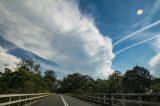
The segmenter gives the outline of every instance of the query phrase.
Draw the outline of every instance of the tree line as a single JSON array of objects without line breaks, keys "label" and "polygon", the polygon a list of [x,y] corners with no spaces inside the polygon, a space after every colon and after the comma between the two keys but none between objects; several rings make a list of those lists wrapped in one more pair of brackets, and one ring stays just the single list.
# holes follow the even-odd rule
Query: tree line
[{"label": "tree line", "polygon": [[22,59],[17,65],[17,67],[13,70],[7,68],[6,67],[4,73],[0,72],[0,94],[13,93],[38,93],[47,92],[68,93],[147,93],[155,93],[160,92],[160,78],[157,78],[153,76],[150,72],[150,71],[143,67],[137,66],[133,67],[132,69],[128,70],[123,74],[121,72],[117,71],[114,72],[110,75],[109,75],[108,79],[103,79],[99,78],[95,79],[88,75],[83,75],[79,73],[77,73],[69,74],[62,79],[63,80],[58,80],[56,77],[55,72],[52,70],[46,70],[43,75],[41,72],[41,65],[31,59]]},{"label": "tree line", "polygon": [[13,70],[6,68],[5,69],[4,73],[1,72],[0,75],[0,92],[1,94],[8,93],[30,93],[51,92],[55,92],[56,90],[55,81],[56,83],[56,76],[54,71],[50,70],[46,70],[43,76],[41,73],[41,65],[35,62],[34,60],[30,59],[22,59],[17,65],[17,67]]}]

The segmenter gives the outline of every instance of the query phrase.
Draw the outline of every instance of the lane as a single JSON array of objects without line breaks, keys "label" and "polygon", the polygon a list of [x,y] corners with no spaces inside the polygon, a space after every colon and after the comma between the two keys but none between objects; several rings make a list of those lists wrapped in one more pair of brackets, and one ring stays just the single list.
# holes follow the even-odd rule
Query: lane
[{"label": "lane", "polygon": [[91,104],[79,99],[72,97],[60,94],[55,94],[51,96],[44,100],[40,101],[39,102],[32,105],[30,106],[98,106],[96,105]]},{"label": "lane", "polygon": [[49,97],[46,99],[32,105],[30,106],[64,106],[63,102],[59,94],[54,94],[54,95]]},{"label": "lane", "polygon": [[64,95],[62,95],[66,102],[67,102],[68,106],[97,106],[92,104],[91,104],[76,98]]}]

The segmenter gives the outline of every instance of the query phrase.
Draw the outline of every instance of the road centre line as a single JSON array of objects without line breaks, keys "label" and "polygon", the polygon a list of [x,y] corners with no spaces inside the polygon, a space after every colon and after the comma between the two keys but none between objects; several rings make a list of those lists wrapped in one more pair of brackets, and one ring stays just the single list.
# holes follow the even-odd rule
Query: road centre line
[{"label": "road centre line", "polygon": [[63,102],[64,106],[69,106],[61,94],[60,95]]}]

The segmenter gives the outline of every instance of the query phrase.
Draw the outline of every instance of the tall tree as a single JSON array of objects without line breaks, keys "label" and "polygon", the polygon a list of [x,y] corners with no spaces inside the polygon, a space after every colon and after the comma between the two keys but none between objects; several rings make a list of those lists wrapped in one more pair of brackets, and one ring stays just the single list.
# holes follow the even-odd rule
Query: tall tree
[{"label": "tall tree", "polygon": [[64,77],[62,85],[63,88],[62,88],[64,92],[84,92],[83,89],[84,91],[84,87],[88,81],[92,80],[92,78],[91,77],[86,75],[82,75],[79,73],[72,73],[74,74],[70,74],[65,77]]},{"label": "tall tree", "polygon": [[152,84],[151,89],[153,93],[160,93],[160,78],[154,78],[152,82]]},{"label": "tall tree", "polygon": [[11,83],[12,87],[11,85],[12,88],[17,90],[17,92],[25,93],[29,93],[30,91],[31,85],[33,81],[32,82],[33,76],[33,75],[29,70],[27,67],[21,66],[22,67],[18,67],[13,73],[12,84]]},{"label": "tall tree", "polygon": [[110,74],[108,79],[111,85],[112,89],[112,93],[116,93],[114,92],[120,93],[122,88],[122,76],[121,72],[117,71],[113,72],[111,75]]},{"label": "tall tree", "polygon": [[46,82],[48,86],[50,91],[53,92],[57,91],[56,90],[55,81],[56,83],[56,76],[54,71],[52,70],[48,70],[45,72],[44,79]]},{"label": "tall tree", "polygon": [[143,67],[136,66],[132,69],[127,71],[124,75],[123,80],[123,84],[122,82],[125,93],[126,92],[142,93],[145,93],[148,88],[149,90],[150,84],[151,86],[152,78],[153,78],[149,71]]}]

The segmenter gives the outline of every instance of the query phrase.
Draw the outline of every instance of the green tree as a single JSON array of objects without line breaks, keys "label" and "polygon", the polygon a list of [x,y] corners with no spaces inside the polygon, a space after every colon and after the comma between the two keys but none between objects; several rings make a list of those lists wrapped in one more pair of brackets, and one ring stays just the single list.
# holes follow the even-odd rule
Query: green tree
[{"label": "green tree", "polygon": [[33,74],[31,73],[27,67],[21,66],[22,67],[18,67],[13,73],[12,81],[10,82],[12,82],[11,87],[12,88],[17,90],[17,92],[24,93],[29,93],[30,91],[30,86],[31,88],[33,78]]},{"label": "green tree", "polygon": [[40,74],[41,73],[40,69],[41,65],[37,63],[34,65],[34,70],[35,74]]},{"label": "green tree", "polygon": [[143,67],[136,66],[132,69],[127,71],[124,75],[122,83],[124,90],[124,92],[128,92],[141,93],[145,93],[147,89],[149,89],[150,86],[152,81],[152,76],[148,70]]},{"label": "green tree", "polygon": [[56,76],[54,71],[52,70],[47,70],[45,73],[44,77],[44,81],[47,83],[48,87],[51,92],[55,92],[56,90],[55,81],[56,83]]},{"label": "green tree", "polygon": [[82,75],[78,73],[75,73],[67,75],[67,77],[64,77],[62,85],[62,88],[64,92],[84,92],[84,87],[89,80],[93,80],[92,79],[91,77],[86,75]]},{"label": "green tree", "polygon": [[5,68],[5,72],[2,74],[1,75],[1,79],[2,85],[0,85],[4,88],[1,88],[2,92],[4,93],[13,92],[13,90],[11,86],[12,85],[13,71],[12,73],[11,69]]},{"label": "green tree", "polygon": [[112,91],[110,92],[115,93],[117,93],[115,92],[120,93],[121,92],[122,86],[122,76],[121,72],[117,71],[115,71],[115,73],[114,71],[111,75],[110,74],[108,79],[110,83],[112,88],[111,89]]},{"label": "green tree", "polygon": [[160,93],[160,78],[154,78],[152,82],[152,84],[151,89],[153,93]]},{"label": "green tree", "polygon": [[99,79],[99,78],[95,81],[96,85],[95,88],[95,92],[102,93],[106,93],[107,92],[108,94],[109,88],[109,84],[108,80]]}]

